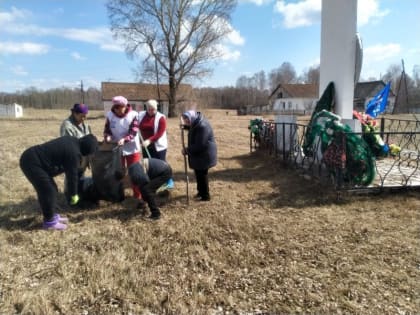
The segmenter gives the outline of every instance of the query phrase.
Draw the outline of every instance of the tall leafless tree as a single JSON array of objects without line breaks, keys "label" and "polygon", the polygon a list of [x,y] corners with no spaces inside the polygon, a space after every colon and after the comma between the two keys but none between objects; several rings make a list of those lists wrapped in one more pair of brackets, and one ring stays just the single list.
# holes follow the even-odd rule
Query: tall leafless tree
[{"label": "tall leafless tree", "polygon": [[169,88],[169,116],[174,116],[177,99],[177,90],[181,82],[202,78],[212,72],[208,62],[218,59],[222,53],[219,45],[222,39],[232,31],[230,24],[231,14],[236,6],[236,0],[120,0],[109,0],[106,4],[111,24],[111,30],[116,38],[122,40],[127,54],[131,57],[138,57],[142,60],[141,66],[144,77],[158,76],[168,80]]},{"label": "tall leafless tree", "polygon": [[262,91],[266,89],[267,87],[267,80],[265,72],[262,70],[254,74],[255,80],[255,81],[257,85],[258,90]]},{"label": "tall leafless tree", "polygon": [[300,80],[302,83],[315,84],[319,85],[320,71],[320,66],[318,65],[316,66],[312,66],[308,69],[304,70],[302,76]]},{"label": "tall leafless tree", "polygon": [[289,62],[283,62],[279,68],[272,70],[269,74],[269,80],[270,90],[272,91],[281,83],[285,84],[296,83],[297,81],[297,76],[296,71],[293,65]]}]

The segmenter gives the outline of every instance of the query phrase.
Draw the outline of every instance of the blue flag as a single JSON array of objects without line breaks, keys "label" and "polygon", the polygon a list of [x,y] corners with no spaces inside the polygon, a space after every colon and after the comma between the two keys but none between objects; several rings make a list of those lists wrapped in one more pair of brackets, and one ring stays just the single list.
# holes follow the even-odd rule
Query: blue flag
[{"label": "blue flag", "polygon": [[371,101],[367,104],[365,113],[369,115],[373,118],[376,118],[380,113],[384,112],[386,107],[389,93],[390,89],[390,81]]}]

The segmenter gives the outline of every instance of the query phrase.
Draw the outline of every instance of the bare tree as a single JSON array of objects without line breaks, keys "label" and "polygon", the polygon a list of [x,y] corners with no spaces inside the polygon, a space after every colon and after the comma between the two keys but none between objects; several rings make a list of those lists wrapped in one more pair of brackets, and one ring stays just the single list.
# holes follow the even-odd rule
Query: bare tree
[{"label": "bare tree", "polygon": [[236,87],[239,88],[248,88],[248,77],[244,75],[242,75],[237,79],[236,83]]},{"label": "bare tree", "polygon": [[132,57],[141,57],[143,73],[146,77],[155,76],[166,79],[169,85],[169,116],[174,116],[177,99],[177,90],[181,82],[201,78],[210,74],[209,61],[216,60],[222,53],[219,45],[222,39],[232,31],[230,24],[231,14],[236,6],[236,0],[167,0],[163,1],[153,0],[108,0],[107,8],[113,34],[118,39],[123,40],[127,54]]},{"label": "bare tree", "polygon": [[260,91],[262,91],[266,89],[267,81],[265,73],[263,70],[262,70],[253,75],[255,76],[256,86]]},{"label": "bare tree", "polygon": [[381,77],[381,81],[382,80],[386,83],[390,81],[391,81],[391,87],[395,92],[398,88],[398,84],[400,80],[401,76],[403,70],[401,65],[397,64],[391,64],[387,69],[386,73]]},{"label": "bare tree", "polygon": [[281,83],[296,83],[297,79],[297,77],[295,69],[291,63],[289,62],[283,62],[281,66],[278,68],[271,71],[269,75],[269,80],[270,90],[272,91]]},{"label": "bare tree", "polygon": [[303,71],[303,74],[301,79],[300,79],[303,83],[314,84],[319,84],[320,74],[320,66],[318,65],[316,66],[311,67],[308,69]]}]

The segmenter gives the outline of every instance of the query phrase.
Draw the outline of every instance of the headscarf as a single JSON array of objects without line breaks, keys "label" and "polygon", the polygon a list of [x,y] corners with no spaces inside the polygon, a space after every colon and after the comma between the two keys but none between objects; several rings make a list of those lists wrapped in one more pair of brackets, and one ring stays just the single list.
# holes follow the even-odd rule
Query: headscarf
[{"label": "headscarf", "polygon": [[128,101],[125,97],[121,96],[116,96],[112,98],[112,99],[113,106],[127,106],[128,102]]},{"label": "headscarf", "polygon": [[150,100],[148,100],[145,104],[147,108],[154,108],[152,109],[157,110],[158,104],[158,102],[156,100],[152,99]]},{"label": "headscarf", "polygon": [[[111,108],[111,110],[116,116],[121,118],[125,116],[128,112],[132,110],[132,109],[126,98],[122,96],[116,96],[112,98],[112,102],[113,104]],[[126,107],[123,113],[118,113],[115,109],[120,106]]]},{"label": "headscarf", "polygon": [[196,120],[197,116],[197,112],[194,110],[189,110],[183,113],[184,118],[185,117],[188,118],[191,124]]}]

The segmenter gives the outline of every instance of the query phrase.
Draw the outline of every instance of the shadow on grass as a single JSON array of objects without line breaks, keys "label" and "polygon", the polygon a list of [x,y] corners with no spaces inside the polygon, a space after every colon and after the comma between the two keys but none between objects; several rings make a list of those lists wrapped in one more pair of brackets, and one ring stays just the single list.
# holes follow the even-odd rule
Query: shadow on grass
[{"label": "shadow on grass", "polygon": [[[240,167],[228,169],[228,168],[219,170],[211,169],[209,172],[209,179],[210,183],[215,180],[228,182],[232,182],[238,185],[264,181],[270,183],[272,190],[264,192],[255,191],[254,199],[256,203],[260,203],[273,208],[287,207],[300,208],[336,204],[345,205],[360,200],[371,198],[381,200],[388,198],[393,198],[392,194],[386,193],[371,193],[368,195],[361,195],[351,194],[344,192],[338,192],[328,180],[320,181],[314,178],[309,178],[303,174],[300,170],[286,165],[281,161],[263,151],[254,151],[256,152],[230,157],[232,158],[219,158],[219,164],[227,164],[231,161],[239,162]],[[246,191],[250,185],[239,188]],[[190,170],[190,174],[194,173]]]},{"label": "shadow on grass", "polygon": [[[314,179],[309,180],[300,175],[299,170],[285,166],[280,160],[261,151],[234,156],[229,158],[218,158],[218,167],[209,170],[209,177],[210,187],[212,181],[218,181],[230,183],[234,183],[241,190],[250,190],[249,185],[258,182],[268,182],[272,188],[270,192],[259,192],[255,189],[255,201],[270,205],[272,207],[280,207],[284,206],[293,207],[302,207],[310,205],[314,205],[329,204],[343,202],[343,200],[339,200],[336,192],[333,187],[325,185]],[[190,191],[195,191],[195,178],[193,170],[188,169],[188,173],[190,181]],[[185,181],[185,172],[174,173],[174,181]],[[240,166],[233,168],[226,168],[225,166],[233,163]],[[213,194],[217,194],[217,190]]]},{"label": "shadow on grass", "polygon": [[[250,190],[255,182],[266,181],[271,188],[267,191],[255,190],[252,202],[259,203],[265,207],[274,208],[289,207],[300,208],[333,204],[346,204],[369,198],[374,198],[384,202],[388,198],[392,198],[392,194],[386,194],[363,196],[348,196],[340,198],[334,188],[330,185],[322,184],[314,179],[306,179],[295,169],[285,166],[273,157],[257,151],[251,154],[245,154],[228,158],[219,158],[219,163],[222,165],[231,161],[239,162],[240,166],[236,168],[214,169],[209,170],[209,182],[218,181],[238,184],[238,190],[246,191]],[[113,203],[101,201],[99,206],[88,205],[74,208],[67,205],[64,195],[59,193],[57,200],[58,212],[69,216],[72,222],[79,222],[92,219],[112,219],[124,222],[134,219],[141,219],[140,210],[136,208],[136,201],[128,196],[122,203]],[[42,218],[37,199],[29,198],[19,203],[0,206],[0,229],[7,230],[31,230],[41,228]],[[175,204],[181,209],[186,200],[186,195],[182,194],[168,197],[163,199],[159,198],[158,202],[166,204],[162,206],[163,213],[171,208]],[[189,193],[191,199],[195,191],[195,179],[193,170],[188,169],[190,184]],[[186,177],[184,171],[174,172],[175,185],[179,182],[185,182]],[[217,190],[212,194],[217,197]],[[250,202],[249,198],[243,202]]]},{"label": "shadow on grass", "polygon": [[41,228],[41,221],[36,219],[37,216],[41,216],[41,212],[40,212],[37,199],[31,197],[27,199],[20,203],[14,204],[8,204],[0,207],[0,229],[9,230],[32,230]]},{"label": "shadow on grass", "polygon": [[[67,205],[64,194],[59,193],[57,199],[57,208],[56,212],[69,217],[71,223],[79,223],[85,220],[91,220],[100,219],[105,220],[110,219],[119,220],[123,222],[135,219],[142,219],[141,210],[136,208],[138,202],[130,197],[119,203],[114,203],[102,201],[97,205],[90,203],[85,203],[75,207]],[[28,231],[37,230],[42,228],[42,215],[38,201],[36,198],[31,197],[21,202],[14,204],[7,204],[0,207],[0,229],[12,231],[17,230]],[[175,202],[184,199],[184,196],[179,196],[171,197],[169,193],[162,193],[157,195],[157,202],[159,206],[164,207],[171,202]]]}]

